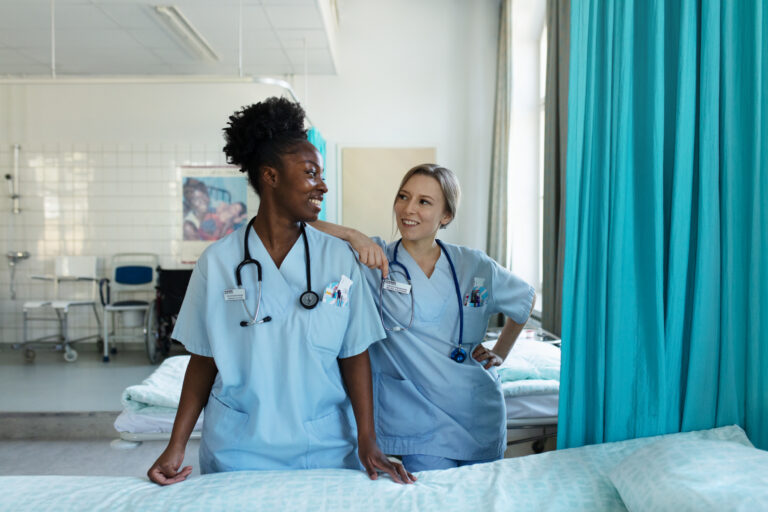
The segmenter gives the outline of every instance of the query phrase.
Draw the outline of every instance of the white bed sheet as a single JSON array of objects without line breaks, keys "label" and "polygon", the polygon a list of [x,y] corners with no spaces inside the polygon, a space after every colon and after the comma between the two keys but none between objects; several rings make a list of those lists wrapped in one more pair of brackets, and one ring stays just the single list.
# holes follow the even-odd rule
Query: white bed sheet
[{"label": "white bed sheet", "polygon": [[555,394],[547,394],[543,395],[535,395],[511,397],[505,397],[507,420],[518,419],[553,417],[557,417],[558,411],[559,395]]},{"label": "white bed sheet", "polygon": [[[125,410],[115,419],[114,428],[119,432],[124,432],[137,434],[142,433],[171,433],[175,417],[175,412],[168,413],[143,414],[140,412],[136,412]],[[193,430],[193,431],[198,432],[202,430],[203,414],[202,412]]]},{"label": "white bed sheet", "polygon": [[503,382],[502,387],[506,408],[507,420],[531,418],[557,417],[559,401],[559,381],[544,379],[528,379],[519,381]]},{"label": "white bed sheet", "polygon": [[[637,450],[662,436],[557,451],[446,470],[419,472],[419,483],[406,486],[393,484],[387,477],[371,482],[363,472],[349,470],[272,471],[259,472],[249,471],[206,475],[167,487],[158,486],[138,477],[0,476],[0,510],[27,511],[165,511],[170,510],[199,511],[232,510],[327,511],[357,510],[390,512],[439,510],[443,512],[477,510],[488,511],[509,510],[563,511],[580,510],[623,511],[627,509],[609,478],[612,468]],[[681,438],[714,439],[751,446],[740,427],[731,426],[704,431],[670,435]],[[733,494],[734,502],[741,496]]]}]

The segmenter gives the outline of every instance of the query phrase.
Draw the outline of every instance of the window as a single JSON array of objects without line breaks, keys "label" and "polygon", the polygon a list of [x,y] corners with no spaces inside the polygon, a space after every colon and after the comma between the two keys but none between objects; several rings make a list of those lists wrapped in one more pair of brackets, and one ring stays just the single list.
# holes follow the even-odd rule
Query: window
[{"label": "window", "polygon": [[538,298],[536,307],[539,312],[541,307],[542,275],[543,205],[544,104],[546,67],[546,37],[545,22],[546,0],[512,0],[512,84],[508,205],[508,235],[511,270],[536,288]]}]

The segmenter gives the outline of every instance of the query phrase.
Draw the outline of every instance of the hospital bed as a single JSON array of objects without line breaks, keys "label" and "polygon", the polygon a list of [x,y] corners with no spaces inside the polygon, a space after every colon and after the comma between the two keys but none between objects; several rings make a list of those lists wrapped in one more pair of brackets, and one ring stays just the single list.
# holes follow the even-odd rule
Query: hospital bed
[{"label": "hospital bed", "polygon": [[[543,451],[546,439],[556,436],[559,399],[560,351],[560,340],[546,332],[535,329],[524,329],[503,364],[497,369],[502,385],[506,408],[508,436],[507,446],[531,442],[533,452],[538,453]],[[483,344],[489,349],[493,347],[501,329],[490,328]]]},{"label": "hospital bed", "polygon": [[661,511],[764,510],[768,500],[768,452],[754,449],[740,427],[730,426],[710,430],[631,440],[556,451],[465,467],[417,473],[419,481],[412,485],[395,485],[385,476],[371,482],[362,471],[325,469],[294,471],[248,471],[204,475],[166,487],[156,486],[143,477],[12,476],[0,477],[0,510],[29,511],[57,511],[182,510],[187,511],[246,510],[313,511],[363,510],[367,512],[505,510],[558,511],[589,510],[604,511],[647,510]]},{"label": "hospital bed", "polygon": [[[556,434],[559,385],[560,351],[558,347],[535,339],[535,331],[525,331],[518,340],[502,366],[498,368],[506,405],[508,434],[522,429],[528,434],[525,438],[510,439],[507,444],[512,445],[532,442],[533,452],[542,452],[544,440]],[[175,356],[165,360],[154,373],[140,384],[128,387],[122,394],[123,410],[114,423],[116,429],[124,443],[114,443],[115,447],[130,448],[143,441],[168,439],[173,425],[189,356]],[[199,438],[202,426],[202,412],[193,432],[193,438]],[[485,344],[490,348],[495,343],[492,339],[495,333],[491,331]]]},{"label": "hospital bed", "polygon": [[[124,390],[121,399],[123,410],[113,424],[120,436],[121,442],[113,442],[115,448],[133,448],[143,441],[160,440],[169,440],[180,397],[183,380],[190,356],[182,355],[168,358],[147,378],[141,384],[130,386]],[[199,439],[202,427],[203,413],[201,413],[192,434],[191,439]]]}]

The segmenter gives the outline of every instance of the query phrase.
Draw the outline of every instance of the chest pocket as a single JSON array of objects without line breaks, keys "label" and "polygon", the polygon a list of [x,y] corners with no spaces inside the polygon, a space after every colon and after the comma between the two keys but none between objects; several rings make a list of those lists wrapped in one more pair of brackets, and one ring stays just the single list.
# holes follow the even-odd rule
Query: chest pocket
[{"label": "chest pocket", "polygon": [[471,307],[464,306],[462,307],[464,318],[464,342],[474,344],[479,343],[485,335],[488,323],[487,306]]},{"label": "chest pocket", "polygon": [[349,319],[349,306],[341,307],[321,301],[314,309],[310,311],[310,328],[309,341],[311,346],[329,355],[337,356],[341,350],[344,337]]}]

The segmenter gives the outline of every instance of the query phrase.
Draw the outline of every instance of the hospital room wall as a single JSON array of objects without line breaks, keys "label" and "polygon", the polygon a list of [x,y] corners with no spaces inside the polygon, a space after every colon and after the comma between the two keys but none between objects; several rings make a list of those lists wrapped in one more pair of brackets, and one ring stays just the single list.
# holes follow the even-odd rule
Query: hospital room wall
[{"label": "hospital room wall", "polygon": [[[221,130],[230,112],[280,90],[254,84],[90,84],[86,85],[0,85],[0,172],[10,172],[13,160],[12,144],[21,144],[20,190],[22,214],[10,215],[11,202],[4,192],[0,198],[0,225],[2,250],[29,250],[33,256],[17,268],[17,300],[11,300],[9,290],[10,273],[4,260],[0,266],[0,343],[13,343],[21,338],[21,302],[42,296],[44,288],[29,281],[30,274],[52,272],[56,254],[96,254],[106,259],[115,252],[144,251],[159,253],[163,267],[180,267],[181,199],[179,165],[223,165]],[[337,76],[288,77],[313,121],[329,142],[329,186],[336,187],[334,172],[336,150],[341,147],[436,147],[438,161],[459,173],[464,193],[461,215],[442,238],[482,249],[485,243],[486,202],[491,149],[498,1],[424,0],[419,2],[363,0],[344,4],[338,34],[339,52]],[[94,327],[91,318],[74,316],[74,327],[82,330]]]}]

